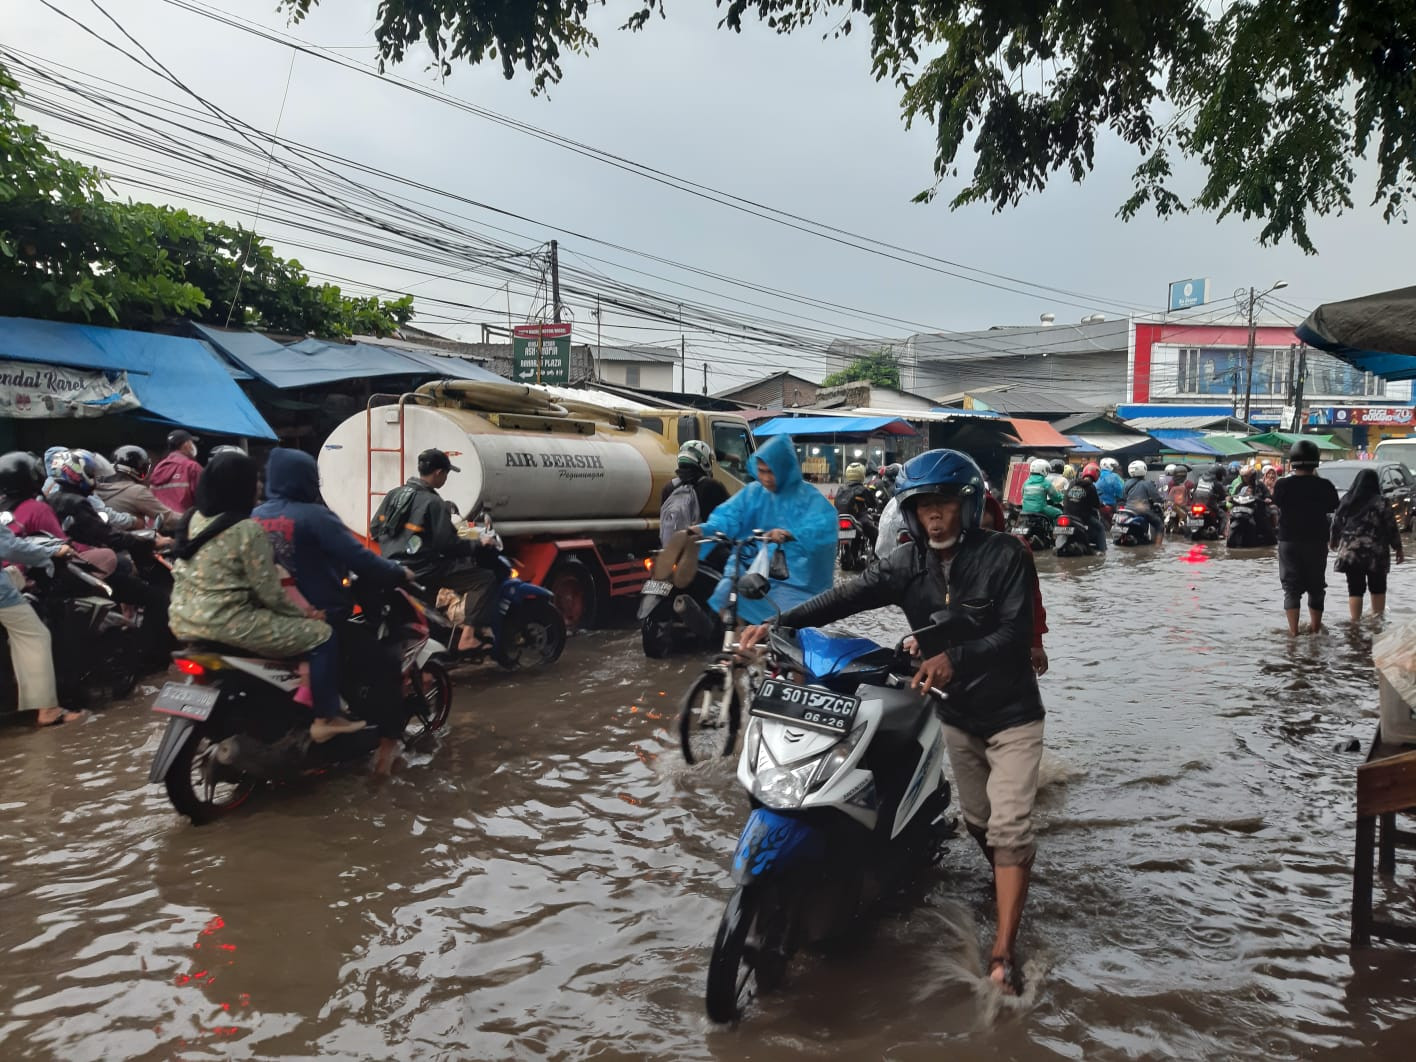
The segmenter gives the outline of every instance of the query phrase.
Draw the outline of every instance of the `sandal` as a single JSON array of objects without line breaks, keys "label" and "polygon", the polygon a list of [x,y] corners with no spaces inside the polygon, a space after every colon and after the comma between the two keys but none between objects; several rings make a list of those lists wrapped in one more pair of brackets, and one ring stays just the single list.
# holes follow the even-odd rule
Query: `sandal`
[{"label": "sandal", "polygon": [[[1002,957],[993,957],[989,964],[988,979],[993,983],[998,985],[1001,993],[1010,996],[1016,996],[1021,995],[1023,987],[1021,975],[1012,958]],[[1002,970],[1002,979],[993,976],[996,970]]]},{"label": "sandal", "polygon": [[54,718],[46,722],[39,721],[37,712],[35,727],[40,728],[62,725],[66,723],[82,721],[88,717],[89,713],[85,711],[78,711],[64,710]]}]

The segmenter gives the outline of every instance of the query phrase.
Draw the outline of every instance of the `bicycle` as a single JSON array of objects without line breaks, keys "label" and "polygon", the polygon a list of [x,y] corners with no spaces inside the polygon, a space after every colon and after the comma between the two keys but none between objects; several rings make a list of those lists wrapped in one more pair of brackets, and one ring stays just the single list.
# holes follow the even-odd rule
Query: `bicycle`
[{"label": "bicycle", "polygon": [[766,598],[770,587],[765,577],[746,571],[757,551],[768,544],[767,532],[759,529],[746,538],[735,540],[721,532],[699,543],[715,542],[730,548],[730,560],[724,571],[735,572],[727,603],[721,613],[724,630],[723,646],[717,657],[691,684],[681,700],[678,725],[681,746],[685,761],[692,765],[711,755],[700,751],[717,747],[721,736],[721,756],[733,755],[741,723],[742,711],[765,674],[763,648],[742,651],[738,648],[739,632],[738,608],[740,596],[755,600]]}]

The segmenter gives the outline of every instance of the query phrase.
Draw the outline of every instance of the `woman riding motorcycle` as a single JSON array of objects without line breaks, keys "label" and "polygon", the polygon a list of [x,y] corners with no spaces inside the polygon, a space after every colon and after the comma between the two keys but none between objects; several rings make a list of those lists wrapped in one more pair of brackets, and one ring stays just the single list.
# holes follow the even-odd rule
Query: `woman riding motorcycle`
[{"label": "woman riding motorcycle", "polygon": [[[333,633],[317,612],[296,605],[283,586],[266,530],[250,517],[256,501],[258,471],[254,461],[242,452],[225,452],[213,456],[198,485],[195,509],[178,535],[171,616],[172,631],[179,639],[211,641],[230,645],[259,656],[287,658],[305,655],[326,642]],[[309,731],[316,742],[364,728],[365,724],[336,715],[316,718]]]},{"label": "woman riding motorcycle", "polygon": [[1098,494],[1102,502],[1104,518],[1109,519],[1121,501],[1124,493],[1124,481],[1120,474],[1120,465],[1118,459],[1106,457],[1099,462],[1100,472],[1096,485]]}]

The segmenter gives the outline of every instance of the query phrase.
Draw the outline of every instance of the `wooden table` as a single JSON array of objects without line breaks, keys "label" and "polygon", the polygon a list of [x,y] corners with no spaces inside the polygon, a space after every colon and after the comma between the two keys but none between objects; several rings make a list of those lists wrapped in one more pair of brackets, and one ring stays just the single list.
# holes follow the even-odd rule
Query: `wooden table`
[{"label": "wooden table", "polygon": [[1352,910],[1351,944],[1354,948],[1369,946],[1373,937],[1416,945],[1416,923],[1401,924],[1373,917],[1373,862],[1375,854],[1377,871],[1384,876],[1395,875],[1397,849],[1416,851],[1416,833],[1396,827],[1397,813],[1416,813],[1416,750],[1408,746],[1384,744],[1379,727],[1368,760],[1357,771],[1357,818]]}]

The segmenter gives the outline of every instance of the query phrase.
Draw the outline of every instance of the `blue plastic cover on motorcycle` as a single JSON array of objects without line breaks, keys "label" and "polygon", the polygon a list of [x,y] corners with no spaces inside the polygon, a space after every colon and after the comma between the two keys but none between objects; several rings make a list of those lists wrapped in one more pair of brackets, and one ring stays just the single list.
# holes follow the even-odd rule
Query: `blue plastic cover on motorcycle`
[{"label": "blue plastic cover on motorcycle", "polygon": [[752,811],[739,839],[732,866],[732,875],[735,882],[745,884],[774,872],[780,872],[798,856],[819,856],[822,850],[821,832],[799,818],[786,816],[764,808],[759,808]]},{"label": "blue plastic cover on motorcycle", "polygon": [[803,652],[803,661],[813,680],[839,672],[853,661],[881,648],[876,642],[864,637],[844,635],[833,635],[815,628],[804,628],[798,632],[798,640]]}]

